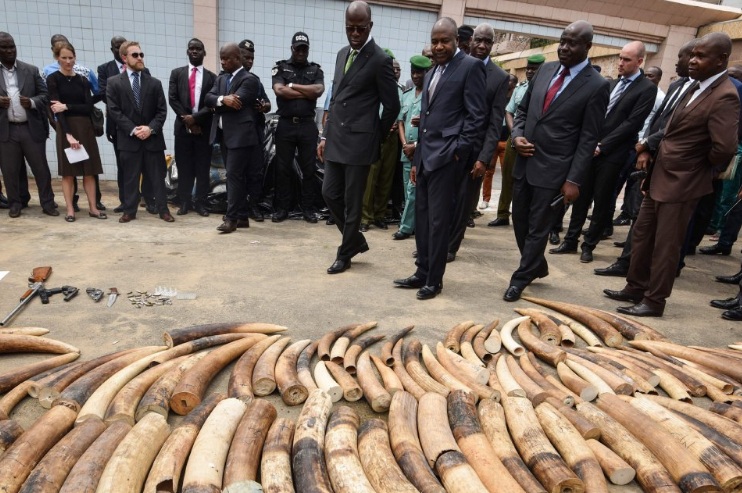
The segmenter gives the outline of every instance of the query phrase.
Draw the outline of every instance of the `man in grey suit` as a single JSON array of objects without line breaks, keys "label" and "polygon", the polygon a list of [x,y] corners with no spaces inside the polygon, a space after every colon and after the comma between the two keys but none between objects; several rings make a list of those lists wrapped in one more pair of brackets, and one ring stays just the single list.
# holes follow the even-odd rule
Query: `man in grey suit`
[{"label": "man in grey suit", "polygon": [[49,103],[47,89],[36,67],[17,60],[17,50],[13,37],[8,33],[0,32],[0,120],[0,166],[5,182],[9,208],[9,216],[14,219],[20,216],[22,205],[19,185],[22,170],[27,160],[36,180],[40,202],[44,213],[51,216],[59,216],[58,211],[54,207],[54,196],[51,186],[51,176],[45,152],[45,142],[49,135],[46,108]]},{"label": "man in grey suit", "polygon": [[535,75],[519,107],[512,131],[513,144],[518,154],[513,172],[514,182],[513,217],[514,232],[521,256],[520,265],[514,273],[503,297],[504,301],[515,301],[519,299],[524,288],[534,280],[548,275],[548,266],[544,254],[550,228],[556,216],[556,207],[574,202],[580,194],[579,188],[592,161],[604,120],[609,96],[609,84],[590,66],[587,54],[592,45],[593,29],[585,20],[570,24],[563,32],[558,47],[559,62],[545,63]]},{"label": "man in grey suit", "polygon": [[427,73],[423,87],[418,142],[410,178],[417,185],[415,210],[416,220],[417,270],[411,277],[394,280],[395,285],[405,288],[418,288],[417,300],[431,299],[441,292],[453,215],[452,206],[457,199],[456,191],[478,157],[488,112],[486,93],[486,76],[484,64],[478,59],[468,56],[457,47],[457,25],[451,18],[442,18],[436,22],[431,32],[431,45],[436,68]]},{"label": "man in grey suit", "polygon": [[[369,249],[363,234],[359,231],[365,185],[371,164],[379,159],[382,136],[387,136],[401,108],[391,58],[369,37],[373,25],[370,6],[362,1],[354,1],[347,8],[345,14],[346,34],[350,44],[338,52],[333,81],[333,90],[329,113],[317,151],[318,158],[325,163],[325,172],[322,194],[342,236],[342,241],[337,253],[335,262],[327,269],[328,274],[338,274],[350,268],[352,257]],[[379,104],[383,104],[383,112],[379,118]]]}]

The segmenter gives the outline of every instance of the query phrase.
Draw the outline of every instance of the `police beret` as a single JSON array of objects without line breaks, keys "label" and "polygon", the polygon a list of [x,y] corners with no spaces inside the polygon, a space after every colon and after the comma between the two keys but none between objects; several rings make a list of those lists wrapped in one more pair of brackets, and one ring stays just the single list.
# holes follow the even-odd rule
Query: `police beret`
[{"label": "police beret", "polygon": [[466,25],[462,25],[462,26],[458,28],[458,36],[460,40],[467,40],[472,38],[474,31],[474,29],[470,26]]},{"label": "police beret", "polygon": [[410,58],[411,68],[414,69],[424,70],[430,68],[432,65],[432,61],[428,57],[421,55],[415,55]]},{"label": "police beret", "polygon": [[534,54],[536,55],[532,55],[527,58],[527,62],[531,64],[540,64],[544,62],[545,60],[545,56],[541,54]]},{"label": "police beret", "polygon": [[383,50],[390,58],[395,59],[397,59],[396,58],[393,52],[388,48],[384,48]]}]

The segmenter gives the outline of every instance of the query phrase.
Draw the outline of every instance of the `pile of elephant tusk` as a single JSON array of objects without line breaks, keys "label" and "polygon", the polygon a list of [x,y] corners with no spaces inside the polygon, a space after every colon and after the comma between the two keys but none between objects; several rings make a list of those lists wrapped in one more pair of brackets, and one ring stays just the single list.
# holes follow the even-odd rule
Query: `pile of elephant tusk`
[{"label": "pile of elephant tusk", "polygon": [[[677,345],[647,325],[603,311],[577,305],[523,297],[538,307],[518,308],[516,319],[480,325],[470,321],[456,325],[433,347],[414,337],[413,327],[381,335],[376,323],[353,324],[330,331],[318,340],[290,340],[285,327],[264,323],[222,323],[175,329],[164,334],[165,346],[135,347],[81,362],[76,347],[44,337],[44,328],[10,329],[0,332],[0,353],[37,352],[59,354],[0,375],[0,492],[131,493],[141,492],[400,493],[604,493],[612,485],[634,484],[649,493],[742,491],[742,341],[722,348]],[[12,416],[12,410],[29,395],[47,410],[26,430]],[[206,392],[222,370],[230,372],[226,393]],[[286,418],[285,406],[303,406],[296,420]],[[264,397],[280,393],[280,409]],[[361,399],[379,416],[365,419],[370,414]],[[379,342],[378,355],[369,349]],[[333,406],[342,399],[353,404]]]}]

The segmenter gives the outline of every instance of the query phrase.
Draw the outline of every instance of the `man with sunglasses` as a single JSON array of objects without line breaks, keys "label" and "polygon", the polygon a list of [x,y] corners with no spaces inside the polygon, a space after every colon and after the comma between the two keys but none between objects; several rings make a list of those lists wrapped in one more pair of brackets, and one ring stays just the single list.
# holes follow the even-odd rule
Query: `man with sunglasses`
[{"label": "man with sunglasses", "polygon": [[[329,113],[317,151],[318,158],[325,163],[325,172],[322,194],[342,236],[342,241],[337,251],[336,260],[327,270],[328,274],[338,274],[350,268],[352,257],[369,249],[366,239],[359,230],[361,219],[363,196],[370,165],[379,159],[382,139],[391,129],[400,108],[400,103],[391,58],[369,37],[372,28],[371,9],[365,1],[354,1],[347,7],[345,15],[346,33],[349,44],[338,52],[333,82],[333,92]],[[380,103],[384,109],[379,116]]]}]

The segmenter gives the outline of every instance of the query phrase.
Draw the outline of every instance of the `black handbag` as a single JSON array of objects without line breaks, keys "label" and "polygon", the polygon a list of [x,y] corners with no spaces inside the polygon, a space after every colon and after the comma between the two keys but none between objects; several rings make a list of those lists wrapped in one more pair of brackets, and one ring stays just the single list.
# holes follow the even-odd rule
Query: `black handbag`
[{"label": "black handbag", "polygon": [[90,116],[91,120],[94,130],[95,135],[98,137],[103,136],[105,132],[104,127],[104,116],[103,111],[93,105],[93,108]]}]

